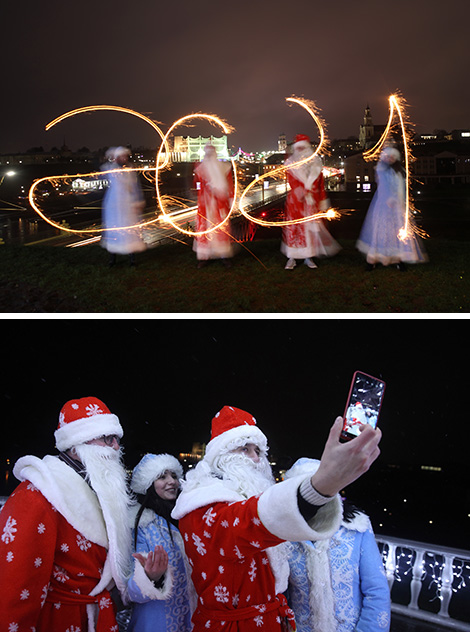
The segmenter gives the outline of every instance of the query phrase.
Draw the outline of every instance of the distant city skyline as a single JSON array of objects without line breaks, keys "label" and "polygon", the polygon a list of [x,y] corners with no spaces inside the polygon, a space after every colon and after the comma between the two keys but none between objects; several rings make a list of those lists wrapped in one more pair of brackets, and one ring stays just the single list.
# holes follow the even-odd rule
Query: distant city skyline
[{"label": "distant city skyline", "polygon": [[[0,156],[33,154],[41,151],[45,153],[52,153],[54,152],[59,154],[63,151],[69,151],[74,154],[86,151],[90,153],[95,153],[108,146],[94,147],[89,147],[85,145],[70,147],[65,136],[61,145],[32,146],[18,151],[6,152],[0,151]],[[454,136],[454,140],[461,136],[465,140],[470,140],[470,115],[468,127],[447,129],[435,127],[431,130],[415,134],[415,140],[446,140],[446,137]],[[278,146],[280,137],[286,137],[281,131],[272,142],[271,147],[258,148],[251,153],[256,154],[260,154],[264,152],[282,153]],[[359,123],[355,134],[351,133],[342,138],[338,137],[328,139],[328,145],[331,146],[345,141],[349,139],[355,139],[360,141],[360,128],[363,126]],[[127,145],[136,151],[153,151],[158,152],[159,145],[156,147],[137,145],[130,143]],[[295,139],[287,139],[285,143],[290,144]],[[374,127],[385,127],[385,124],[379,124]],[[219,139],[226,136],[219,133]],[[235,150],[236,145],[232,145],[230,149]],[[186,135],[194,138],[190,132]]]}]

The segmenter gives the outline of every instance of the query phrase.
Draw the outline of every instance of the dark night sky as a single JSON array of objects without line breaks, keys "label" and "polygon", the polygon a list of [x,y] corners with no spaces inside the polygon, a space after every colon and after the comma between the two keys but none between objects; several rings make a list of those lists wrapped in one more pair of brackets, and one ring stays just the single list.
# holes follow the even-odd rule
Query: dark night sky
[{"label": "dark night sky", "polygon": [[[64,140],[73,149],[121,144],[153,146],[157,140],[148,125],[124,114],[99,113],[68,120],[47,133],[43,131],[47,122],[73,108],[98,104],[118,105],[146,113],[161,122],[165,131],[178,117],[197,111],[215,113],[237,128],[229,143],[250,150],[276,148],[278,134],[284,131],[290,139],[298,131],[316,136],[312,122],[299,106],[288,107],[284,99],[292,94],[315,100],[327,123],[330,139],[357,134],[365,106],[369,102],[375,124],[387,122],[389,95],[399,89],[410,105],[409,116],[418,132],[469,127],[468,36],[469,0],[394,0],[342,0],[321,3],[310,0],[240,0],[231,4],[211,0],[164,2],[145,0],[102,2],[83,0],[79,3],[58,1],[4,0],[2,7],[2,115],[0,121],[1,153],[24,151],[33,146],[61,146]],[[203,126],[196,126],[190,134],[211,133]]]},{"label": "dark night sky", "polygon": [[468,449],[462,433],[468,403],[467,372],[458,355],[468,332],[466,320],[264,319],[199,319],[164,320],[152,319],[2,320],[3,337],[12,342],[3,350],[0,395],[2,410],[2,457],[16,458],[26,453],[38,454],[54,453],[53,433],[57,426],[59,410],[68,399],[92,395],[99,397],[119,416],[124,429],[128,465],[134,466],[141,452],[190,451],[194,441],[208,441],[212,416],[224,405],[233,405],[251,412],[267,436],[274,456],[310,456],[319,458],[331,424],[343,411],[353,371],[358,369],[383,378],[387,385],[380,423],[383,433],[381,463],[439,464],[467,462]]}]

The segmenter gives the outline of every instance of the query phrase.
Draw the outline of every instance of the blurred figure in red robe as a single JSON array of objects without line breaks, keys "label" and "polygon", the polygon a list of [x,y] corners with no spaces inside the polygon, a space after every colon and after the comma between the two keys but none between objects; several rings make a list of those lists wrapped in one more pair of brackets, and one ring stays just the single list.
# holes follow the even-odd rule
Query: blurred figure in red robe
[{"label": "blurred figure in red robe", "polygon": [[[205,148],[205,155],[203,160],[195,166],[194,177],[195,185],[198,191],[198,209],[196,231],[200,232],[212,229],[222,223],[228,217],[233,199],[233,181],[230,164],[218,160],[215,147],[208,143]],[[230,267],[229,259],[233,257],[234,251],[233,244],[229,229],[229,224],[227,221],[222,227],[200,236],[194,238],[193,249],[197,255],[199,269],[212,259],[221,259],[226,266]]]},{"label": "blurred figure in red robe", "polygon": [[[292,146],[292,153],[285,162],[287,168],[287,178],[290,186],[285,209],[285,219],[289,221],[296,220],[326,211],[331,206],[325,190],[321,159],[316,155],[309,161],[297,166],[292,165],[313,156],[314,152],[309,137],[304,135],[297,135]],[[313,269],[317,267],[312,257],[323,257],[335,255],[340,249],[339,245],[330,234],[322,221],[317,219],[306,222],[288,225],[284,227],[282,236],[281,251],[288,259],[285,269],[291,270],[296,267],[296,259],[304,259],[304,264]]]}]

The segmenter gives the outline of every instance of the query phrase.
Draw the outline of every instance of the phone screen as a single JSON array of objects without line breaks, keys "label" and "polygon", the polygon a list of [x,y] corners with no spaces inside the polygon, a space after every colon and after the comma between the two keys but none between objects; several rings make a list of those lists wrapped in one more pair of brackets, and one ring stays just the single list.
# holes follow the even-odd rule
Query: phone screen
[{"label": "phone screen", "polygon": [[362,424],[367,424],[375,428],[377,424],[385,388],[385,382],[376,378],[358,371],[354,374],[351,386],[350,391],[343,418],[344,420],[342,434],[342,440],[348,440],[360,435],[360,428]]}]

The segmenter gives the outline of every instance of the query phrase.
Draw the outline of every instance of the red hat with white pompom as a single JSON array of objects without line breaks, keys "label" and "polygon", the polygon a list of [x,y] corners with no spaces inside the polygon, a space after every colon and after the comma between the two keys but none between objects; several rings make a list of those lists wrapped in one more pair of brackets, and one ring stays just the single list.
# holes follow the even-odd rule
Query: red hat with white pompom
[{"label": "red hat with white pompom", "polygon": [[294,139],[292,146],[293,149],[298,149],[304,147],[311,147],[311,141],[309,136],[302,134],[297,134]]},{"label": "red hat with white pompom", "polygon": [[107,406],[100,400],[94,397],[87,397],[68,401],[61,409],[58,427],[54,434],[56,442],[56,446],[59,451],[64,451],[76,445],[82,444],[104,435],[117,435],[120,439],[123,435],[123,430],[117,416],[111,413]]},{"label": "red hat with white pompom", "polygon": [[206,447],[205,460],[211,462],[221,454],[226,453],[237,447],[248,443],[252,443],[258,446],[262,451],[266,453],[268,449],[266,436],[262,432],[257,426],[255,418],[249,413],[240,409],[230,406],[224,406],[215,416],[212,421],[211,434],[211,439]]}]

